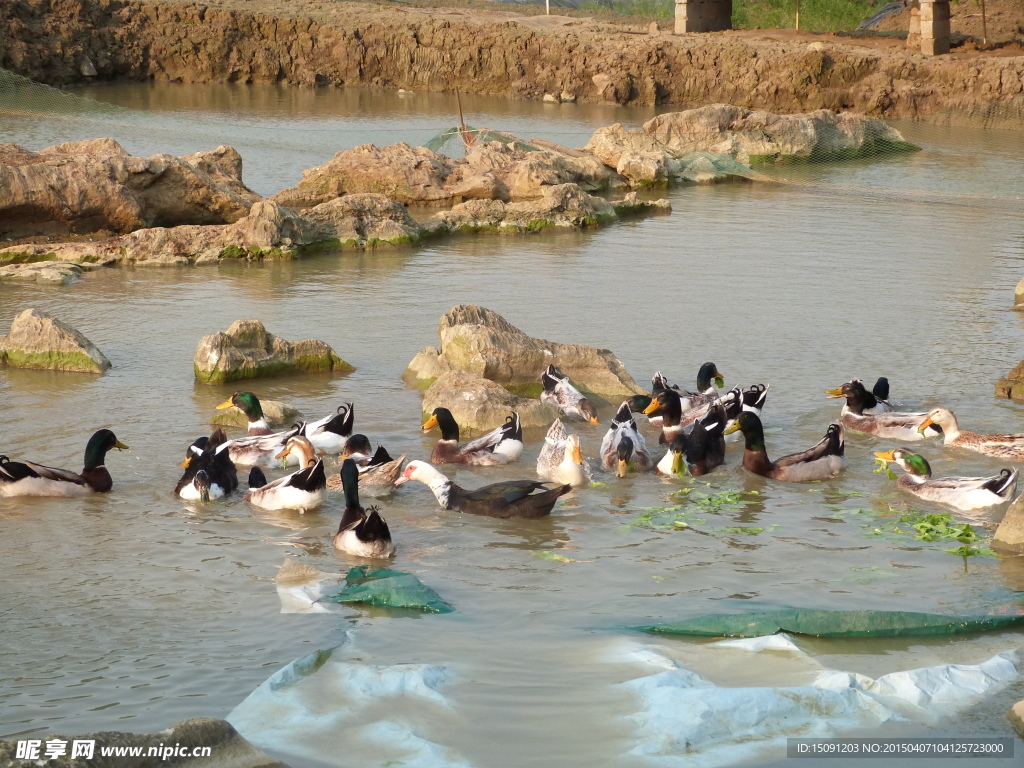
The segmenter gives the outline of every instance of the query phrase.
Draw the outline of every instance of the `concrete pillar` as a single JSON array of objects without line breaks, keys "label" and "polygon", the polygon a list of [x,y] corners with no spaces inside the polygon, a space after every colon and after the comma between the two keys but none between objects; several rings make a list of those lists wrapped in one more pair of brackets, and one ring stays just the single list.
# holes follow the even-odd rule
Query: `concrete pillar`
[{"label": "concrete pillar", "polygon": [[949,0],[920,0],[920,19],[921,49],[923,54],[927,56],[946,54],[950,52],[950,7]]},{"label": "concrete pillar", "polygon": [[908,34],[906,45],[911,48],[921,49],[920,5],[916,2],[910,8],[910,17]]},{"label": "concrete pillar", "polygon": [[677,0],[675,6],[675,33],[709,32],[726,30],[731,29],[732,0]]}]

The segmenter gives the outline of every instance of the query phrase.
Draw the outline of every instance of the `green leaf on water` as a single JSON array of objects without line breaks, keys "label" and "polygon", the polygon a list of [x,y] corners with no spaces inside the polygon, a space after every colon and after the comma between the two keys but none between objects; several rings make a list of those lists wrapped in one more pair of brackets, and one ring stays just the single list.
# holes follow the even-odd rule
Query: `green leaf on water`
[{"label": "green leaf on water", "polygon": [[573,562],[577,562],[575,559],[563,556],[549,550],[544,550],[542,551],[531,551],[531,554],[536,557],[547,560],[565,563]]},{"label": "green leaf on water", "polygon": [[874,471],[874,473],[879,474],[884,472],[889,480],[895,480],[898,476],[889,469],[889,462],[881,458],[876,458],[876,462],[879,466]]},{"label": "green leaf on water", "polygon": [[589,484],[591,488],[607,488],[608,484],[603,482],[597,481],[593,481]]},{"label": "green leaf on water", "polygon": [[759,534],[765,531],[765,528],[761,527],[745,526],[736,526],[734,527],[727,527],[716,529],[714,529],[714,532],[719,532],[735,534],[754,535]]}]

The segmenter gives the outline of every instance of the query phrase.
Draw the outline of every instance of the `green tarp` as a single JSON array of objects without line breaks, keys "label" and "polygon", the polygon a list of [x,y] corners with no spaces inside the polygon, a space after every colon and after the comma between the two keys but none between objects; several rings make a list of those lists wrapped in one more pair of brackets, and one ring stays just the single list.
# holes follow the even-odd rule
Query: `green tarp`
[{"label": "green tarp", "polygon": [[453,610],[434,590],[423,584],[413,574],[368,566],[360,566],[350,569],[345,579],[345,587],[337,594],[320,598],[324,601],[343,603],[360,603],[376,606],[413,609],[433,613],[447,613]]},{"label": "green tarp", "polygon": [[646,632],[708,637],[756,637],[782,632],[822,637],[860,637],[939,636],[1006,629],[1024,625],[1024,615],[998,615],[954,616],[912,612],[864,610],[842,611],[789,609],[756,613],[708,615],[670,624],[634,627]]}]

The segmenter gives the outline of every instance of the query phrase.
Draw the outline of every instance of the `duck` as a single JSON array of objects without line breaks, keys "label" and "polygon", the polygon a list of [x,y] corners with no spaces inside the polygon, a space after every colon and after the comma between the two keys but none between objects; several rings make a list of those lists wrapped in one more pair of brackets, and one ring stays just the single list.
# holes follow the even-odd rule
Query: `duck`
[{"label": "duck", "polygon": [[555,419],[548,431],[542,448],[537,460],[537,473],[542,479],[559,484],[567,484],[575,488],[586,487],[590,482],[590,470],[583,457],[578,436],[574,434],[568,434],[560,419]]},{"label": "duck", "polygon": [[327,493],[326,476],[322,459],[318,458],[312,445],[306,437],[296,434],[289,438],[280,454],[274,457],[280,459],[285,458],[290,454],[297,456],[301,469],[267,484],[262,471],[250,473],[249,489],[245,495],[245,499],[257,507],[272,510],[297,510],[303,513],[317,508],[325,502]]},{"label": "duck", "polygon": [[652,397],[650,404],[641,412],[649,417],[650,423],[654,424],[656,418],[661,428],[659,443],[664,444],[669,444],[682,433],[683,427],[681,423],[683,413],[682,404],[682,399],[678,391],[670,388],[664,388]]},{"label": "duck", "polygon": [[680,396],[682,409],[684,413],[698,407],[708,405],[719,397],[718,388],[724,387],[724,377],[713,362],[706,362],[700,366],[697,376],[697,389],[694,393],[674,385],[670,387],[662,374],[658,371],[652,381],[652,394],[656,394],[654,385],[656,384],[663,389],[674,389]]},{"label": "duck", "polygon": [[186,470],[175,487],[175,494],[184,499],[206,502],[224,497],[234,491],[238,486],[236,470],[227,450],[217,450],[227,442],[226,434],[219,427],[207,438],[203,437],[196,440],[189,446],[183,466]]},{"label": "duck", "polygon": [[1015,491],[1018,474],[1018,470],[1002,469],[999,475],[992,477],[949,477],[933,479],[930,465],[924,457],[901,448],[892,451],[874,453],[876,457],[888,463],[895,463],[906,472],[897,479],[897,488],[924,500],[938,503],[961,511],[973,511],[995,506],[1010,501]]},{"label": "duck", "polygon": [[725,463],[725,452],[726,448],[724,434],[727,420],[726,409],[720,401],[714,405],[707,415],[696,421],[690,431],[678,433],[670,443],[665,455],[656,466],[658,473],[670,476],[682,474],[684,457],[690,476],[702,476]]},{"label": "duck", "polygon": [[765,451],[763,427],[760,417],[751,412],[741,412],[731,427],[726,428],[725,433],[741,431],[745,439],[743,466],[753,473],[785,482],[798,482],[827,479],[835,476],[843,467],[844,442],[843,427],[838,423],[831,424],[820,442],[806,451],[786,456],[774,462],[769,460]]},{"label": "duck", "polygon": [[284,466],[299,466],[299,459],[296,453],[285,453],[284,449],[289,439],[295,436],[300,436],[304,425],[300,422],[293,425],[290,429],[266,435],[247,436],[230,440],[219,450],[227,450],[233,464],[249,466],[256,465],[275,466],[282,455],[284,458]]},{"label": "duck", "polygon": [[463,513],[500,518],[536,518],[549,515],[558,498],[570,492],[573,487],[567,483],[550,488],[544,483],[528,480],[517,480],[495,483],[473,490],[464,489],[453,482],[432,465],[422,461],[414,460],[409,463],[395,484],[400,485],[412,480],[422,482],[429,487],[442,508]]},{"label": "duck", "polygon": [[431,456],[431,462],[435,464],[458,463],[481,466],[501,465],[518,461],[523,451],[522,431],[519,416],[514,412],[506,418],[505,423],[487,434],[463,445],[458,444],[460,432],[457,424],[449,409],[442,407],[434,408],[430,417],[421,427],[425,434],[437,425],[441,431],[441,439],[435,444]]},{"label": "duck", "polygon": [[624,477],[628,470],[643,472],[651,468],[652,460],[643,437],[637,429],[636,423],[631,414],[629,400],[621,404],[602,441],[601,450],[602,465],[607,469],[614,469],[616,476]]},{"label": "duck", "polygon": [[346,403],[338,407],[335,414],[331,414],[317,421],[306,423],[300,433],[309,440],[312,445],[323,454],[335,455],[342,453],[352,433],[354,422],[354,403]]},{"label": "duck", "polygon": [[830,399],[845,398],[846,402],[841,412],[840,421],[844,428],[873,435],[880,438],[916,441],[940,434],[940,430],[934,426],[922,431],[917,428],[928,414],[922,413],[901,412],[865,413],[868,408],[878,403],[878,397],[868,391],[861,380],[854,379],[837,388],[825,392]]},{"label": "duck", "polygon": [[216,406],[216,410],[223,410],[233,407],[240,408],[247,420],[247,434],[252,437],[269,435],[273,432],[265,418],[259,398],[252,392],[236,392],[224,402]]},{"label": "duck", "polygon": [[120,442],[110,429],[100,429],[91,436],[85,449],[83,470],[79,473],[47,466],[28,461],[12,461],[5,455],[0,455],[0,496],[9,497],[29,496],[52,497],[72,497],[93,493],[108,493],[113,487],[112,479],[104,464],[106,455],[112,449],[127,450],[128,446]]},{"label": "duck", "polygon": [[[404,465],[405,454],[394,460],[381,444],[371,456],[371,445],[369,439],[364,435],[358,433],[351,436],[342,452],[342,460],[351,458],[358,467],[358,484],[365,489],[373,489],[377,491],[390,491],[394,489],[394,483],[400,475]],[[343,490],[343,480],[340,474],[328,477],[328,488],[333,491]]]},{"label": "duck", "polygon": [[371,506],[368,512],[359,504],[358,489],[362,482],[356,461],[351,458],[345,458],[342,463],[339,476],[343,486],[346,505],[340,522],[338,531],[331,541],[335,549],[361,557],[380,559],[391,558],[395,553],[396,549],[387,523],[380,514],[378,506]]},{"label": "duck", "polygon": [[549,365],[541,376],[543,390],[540,396],[541,402],[557,406],[565,416],[582,419],[593,425],[599,424],[598,413],[592,402],[587,398],[570,382],[569,377],[553,365]]},{"label": "duck", "polygon": [[1015,461],[1024,461],[1024,434],[982,434],[960,430],[954,413],[947,408],[939,407],[931,410],[920,424],[917,430],[922,431],[937,425],[942,431],[944,445],[964,448],[990,456]]}]

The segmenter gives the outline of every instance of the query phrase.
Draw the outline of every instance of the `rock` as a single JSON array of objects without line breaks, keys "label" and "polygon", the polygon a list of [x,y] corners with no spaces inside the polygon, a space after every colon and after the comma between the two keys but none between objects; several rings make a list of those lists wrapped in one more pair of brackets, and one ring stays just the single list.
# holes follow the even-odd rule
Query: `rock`
[{"label": "rock", "polygon": [[1009,711],[1006,716],[1011,725],[1020,737],[1024,739],[1024,700],[1014,705]]},{"label": "rock", "polygon": [[825,161],[847,159],[893,152],[913,151],[920,148],[905,141],[899,132],[877,119],[854,113],[837,113],[827,110],[797,115],[781,115],[729,105],[717,104],[679,112],[665,113],[650,120],[639,130],[628,130],[617,124],[597,130],[584,149],[594,154],[606,164],[617,168],[623,154],[630,153],[664,152],[676,157],[695,152],[709,152],[728,155],[745,164],[793,160]]},{"label": "rock", "polygon": [[512,411],[518,412],[523,428],[548,427],[558,415],[557,409],[536,399],[526,399],[513,394],[494,382],[472,373],[459,370],[452,370],[444,373],[435,380],[424,393],[423,412],[429,415],[436,407],[444,407],[450,410],[461,432],[487,432],[502,424]]},{"label": "rock", "polygon": [[97,373],[102,373],[111,367],[110,361],[78,330],[46,313],[29,308],[13,319],[9,336],[0,336],[0,363],[14,367]]},{"label": "rock", "polygon": [[1014,309],[1019,310],[1024,310],[1024,278],[1016,285],[1014,300]]},{"label": "rock", "polygon": [[571,92],[567,91],[562,91],[560,95],[560,100],[565,103],[575,103],[577,99],[575,94]]},{"label": "rock", "polygon": [[[303,416],[296,408],[280,401],[260,399],[260,404],[264,417],[272,429],[281,429],[291,426]],[[244,412],[235,406],[224,410],[218,410],[210,420],[210,425],[240,427],[248,427],[248,421]]]},{"label": "rock", "polygon": [[[207,768],[286,768],[283,763],[252,746],[227,721],[213,718],[193,718],[184,720],[165,730],[149,734],[109,731],[77,735],[63,735],[51,734],[40,737],[40,760],[23,760],[16,756],[17,740],[0,741],[0,766],[34,766],[38,763],[58,768],[151,768],[157,766],[203,766]],[[45,760],[46,741],[59,740],[66,742],[66,756]],[[70,757],[74,741],[95,742],[91,758]],[[108,748],[140,749],[140,756],[102,757],[101,749]],[[203,758],[191,758],[192,750],[198,747],[210,747],[210,756]],[[189,757],[174,755],[177,746],[188,753]],[[148,753],[150,749],[156,750],[152,757]],[[164,749],[169,750],[164,758]]]},{"label": "rock", "polygon": [[430,384],[445,372],[459,370],[469,372],[493,381],[519,394],[530,397],[537,397],[541,390],[540,375],[548,365],[553,364],[567,374],[581,391],[602,395],[613,401],[643,392],[610,350],[587,346],[557,343],[530,337],[491,310],[475,305],[460,305],[453,308],[440,318],[438,330],[442,349],[426,347],[411,361],[404,374],[405,379],[419,386]]},{"label": "rock", "polygon": [[357,193],[380,193],[400,203],[442,203],[451,198],[451,191],[445,188],[445,183],[453,170],[453,160],[422,147],[413,148],[403,142],[383,147],[367,144],[339,152],[326,164],[306,170],[297,188],[281,191],[271,198],[277,202],[298,209],[312,207],[345,195]]},{"label": "rock", "polygon": [[995,386],[995,397],[1011,399],[1020,402],[1024,402],[1024,361],[1020,361],[1008,374],[1007,377],[999,379]]},{"label": "rock", "polygon": [[1024,494],[1020,494],[1008,508],[993,537],[993,548],[1004,549],[1017,552],[1024,553]]},{"label": "rock", "polygon": [[[186,224],[226,224],[245,217],[256,195],[243,186],[240,178],[232,178],[228,164],[209,157],[197,159],[198,166],[185,159],[165,154],[144,158],[131,156],[111,138],[61,144],[33,154],[11,144],[0,145],[0,232],[0,237],[17,238],[105,232],[126,233],[146,227]],[[235,152],[224,146],[213,153],[225,156]],[[217,170],[211,176],[203,167]],[[230,183],[216,180],[231,177]]]},{"label": "rock", "polygon": [[381,194],[353,194],[331,200],[303,212],[306,218],[321,225],[322,229],[340,241],[341,245],[354,245],[360,247],[373,247],[383,244],[399,245],[417,242],[422,237],[422,228],[409,214],[404,206]]},{"label": "rock", "polygon": [[648,35],[658,35],[660,32],[657,21],[652,21],[648,28]]},{"label": "rock", "polygon": [[542,100],[546,103],[560,103],[560,99],[557,95],[549,93],[545,93]]},{"label": "rock", "polygon": [[494,141],[476,145],[463,161],[477,174],[494,176],[507,188],[509,196],[514,199],[540,197],[546,188],[572,182],[587,191],[597,191],[623,185],[623,181],[613,170],[592,154],[562,148],[556,144],[545,142],[543,148],[529,151],[515,145]]},{"label": "rock", "polygon": [[616,168],[617,172],[623,176],[634,186],[666,183],[668,178],[668,155],[663,152],[646,151],[648,152],[625,152],[619,158]]},{"label": "rock", "polygon": [[814,41],[809,43],[807,47],[808,51],[816,51],[820,52],[825,50],[825,44],[820,41]]},{"label": "rock", "polygon": [[232,324],[226,332],[204,336],[200,341],[194,357],[194,369],[196,378],[203,383],[212,384],[301,372],[337,371],[343,373],[350,373],[354,368],[336,355],[330,347],[321,341],[311,340],[288,342],[269,333],[259,320],[238,320]]},{"label": "rock", "polygon": [[11,264],[0,268],[0,280],[20,280],[53,283],[66,285],[79,279],[83,271],[82,267],[76,264],[64,262],[39,262],[35,263]]},{"label": "rock", "polygon": [[638,215],[653,213],[671,213],[671,204],[667,199],[649,200],[640,200],[635,192],[628,192],[623,199],[612,201],[612,205],[619,216]]}]

